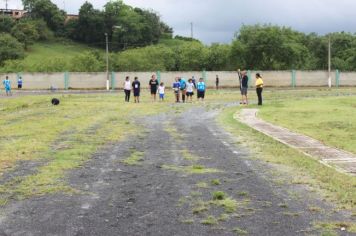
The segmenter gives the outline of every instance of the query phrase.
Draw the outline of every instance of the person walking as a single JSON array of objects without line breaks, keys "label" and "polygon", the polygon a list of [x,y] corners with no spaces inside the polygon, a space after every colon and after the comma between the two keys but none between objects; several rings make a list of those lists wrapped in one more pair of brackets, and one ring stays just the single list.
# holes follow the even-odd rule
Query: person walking
[{"label": "person walking", "polygon": [[132,84],[132,85],[134,96],[135,103],[139,103],[140,101],[140,83],[137,76],[136,78],[135,76],[134,81]]},{"label": "person walking", "polygon": [[219,77],[220,76],[216,75],[216,89],[219,90]]},{"label": "person walking", "polygon": [[131,90],[132,88],[129,76],[127,76],[124,83],[125,100],[125,102],[129,102],[130,98]]},{"label": "person walking", "polygon": [[261,76],[258,72],[256,75],[256,91],[258,98],[258,105],[261,106],[262,106],[262,99],[263,85],[263,81]]},{"label": "person walking", "polygon": [[3,85],[6,92],[7,97],[8,96],[12,96],[11,87],[11,81],[10,81],[8,76],[7,75],[4,81],[3,79]]},{"label": "person walking", "polygon": [[156,101],[156,97],[159,83],[156,78],[156,75],[152,75],[151,78],[150,82],[149,80],[149,84],[152,100],[152,101]]}]

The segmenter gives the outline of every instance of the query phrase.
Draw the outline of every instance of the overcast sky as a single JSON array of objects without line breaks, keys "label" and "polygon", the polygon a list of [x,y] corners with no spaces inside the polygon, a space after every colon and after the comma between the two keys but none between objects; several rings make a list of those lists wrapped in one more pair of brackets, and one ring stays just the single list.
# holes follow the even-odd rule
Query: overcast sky
[{"label": "overcast sky", "polygon": [[[242,24],[263,24],[268,23],[292,27],[294,29],[305,32],[315,32],[321,34],[338,31],[356,32],[356,19],[355,14],[356,4],[356,0],[123,0],[126,4],[143,8],[156,10],[160,14],[164,22],[173,27],[175,34],[190,36],[190,22],[194,22],[194,37],[199,39],[206,43],[218,42],[225,43],[230,42]],[[77,14],[78,10],[85,0],[51,0],[55,3],[62,9],[64,8],[68,13]],[[103,0],[91,0],[90,2],[97,8],[102,8],[107,1]],[[9,0],[9,7],[21,7],[21,0]],[[0,8],[5,6],[5,0],[0,0]]]}]

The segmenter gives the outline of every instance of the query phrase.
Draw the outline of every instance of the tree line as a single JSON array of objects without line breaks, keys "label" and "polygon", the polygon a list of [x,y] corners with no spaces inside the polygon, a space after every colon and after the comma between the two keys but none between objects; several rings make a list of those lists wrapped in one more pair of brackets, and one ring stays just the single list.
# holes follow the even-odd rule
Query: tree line
[{"label": "tree line", "polygon": [[[198,40],[180,36],[173,37],[173,30],[168,25],[161,21],[160,16],[154,11],[131,7],[120,0],[111,1],[106,4],[102,10],[95,9],[89,2],[85,2],[80,9],[78,18],[66,20],[66,13],[49,0],[23,0],[23,5],[29,13],[25,18],[16,21],[6,16],[0,16],[0,65],[3,71],[36,71],[40,72],[65,71],[105,71],[105,60],[102,51],[105,46],[105,32],[108,37],[110,49],[110,70],[121,71],[130,71],[157,70],[168,71],[207,70],[235,70],[239,68],[244,68],[258,70],[288,70],[292,69],[313,70],[325,70],[328,66],[328,41],[330,37],[332,44],[332,68],[347,71],[356,70],[356,34],[343,32],[320,35],[314,33],[308,34],[294,30],[290,28],[272,25],[245,25],[240,28],[231,43],[205,45]],[[61,38],[72,40],[90,46],[94,50],[84,52],[70,61],[62,60],[53,55],[53,59],[45,58],[44,62],[27,69],[22,63],[26,50],[34,43],[38,41],[49,41]]]}]

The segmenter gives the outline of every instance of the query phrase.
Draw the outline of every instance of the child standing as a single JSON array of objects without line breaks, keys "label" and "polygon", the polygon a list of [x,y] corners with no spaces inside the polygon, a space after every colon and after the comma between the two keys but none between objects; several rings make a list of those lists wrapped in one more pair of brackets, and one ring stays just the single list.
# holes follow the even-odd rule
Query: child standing
[{"label": "child standing", "polygon": [[205,81],[204,83],[203,78],[200,78],[200,79],[197,85],[197,96],[198,100],[199,100],[203,101],[205,97],[206,88]]},{"label": "child standing", "polygon": [[139,103],[140,101],[139,102],[140,92],[140,83],[137,76],[136,78],[135,76],[134,81],[132,84],[134,95],[135,103]]},{"label": "child standing", "polygon": [[165,93],[165,87],[163,82],[161,82],[158,89],[159,97],[160,101],[164,101]]},{"label": "child standing", "polygon": [[131,84],[129,77],[130,76],[127,76],[124,83],[125,100],[125,102],[129,102],[130,98],[131,90],[132,89]]},{"label": "child standing", "polygon": [[172,86],[175,96],[177,104],[178,103],[180,102],[180,93],[179,95],[180,85],[179,78],[177,77],[176,76],[175,81]]},{"label": "child standing", "polygon": [[192,79],[189,79],[187,85],[187,94],[186,92],[187,98],[188,103],[190,99],[190,102],[192,102],[192,99],[194,94],[194,90],[195,86]]},{"label": "child standing", "polygon": [[22,89],[22,85],[23,83],[21,75],[18,79],[17,83],[18,85],[18,89]]},{"label": "child standing", "polygon": [[3,83],[6,93],[7,96],[12,96],[11,87],[11,82],[8,77],[7,75],[5,79],[3,82]]}]

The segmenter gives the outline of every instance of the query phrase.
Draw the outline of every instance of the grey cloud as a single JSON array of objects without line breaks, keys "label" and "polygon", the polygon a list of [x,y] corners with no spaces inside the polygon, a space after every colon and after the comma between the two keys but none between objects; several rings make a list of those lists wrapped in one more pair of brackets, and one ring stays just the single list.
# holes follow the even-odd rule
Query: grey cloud
[{"label": "grey cloud", "polygon": [[[206,43],[217,42],[231,42],[235,32],[240,28],[242,24],[262,24],[269,23],[291,27],[297,30],[309,33],[314,32],[322,34],[330,32],[339,31],[356,32],[356,19],[353,12],[356,7],[356,1],[352,0],[123,0],[129,5],[152,9],[160,13],[163,19],[168,25],[172,26],[177,34],[188,36],[190,35],[190,22],[194,22],[194,26],[195,36]],[[76,13],[85,0],[66,0],[66,10],[70,13]],[[100,0],[92,0],[93,5],[99,9],[108,1]],[[63,7],[63,0],[53,0],[59,7]],[[20,0],[10,0],[10,4],[18,5]]]}]

